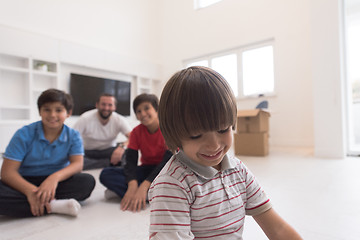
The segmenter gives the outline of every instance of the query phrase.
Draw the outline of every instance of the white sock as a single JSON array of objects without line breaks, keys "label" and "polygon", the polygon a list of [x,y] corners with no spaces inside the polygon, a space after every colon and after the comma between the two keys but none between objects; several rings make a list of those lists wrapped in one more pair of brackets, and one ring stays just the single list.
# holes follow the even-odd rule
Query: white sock
[{"label": "white sock", "polygon": [[106,189],[104,193],[104,196],[106,200],[114,199],[115,198],[119,198],[119,196],[114,192],[108,189]]},{"label": "white sock", "polygon": [[81,208],[81,206],[78,201],[77,201],[74,199],[61,199],[57,200],[55,199],[50,202],[51,212],[52,213],[64,214],[73,216],[77,216]]}]

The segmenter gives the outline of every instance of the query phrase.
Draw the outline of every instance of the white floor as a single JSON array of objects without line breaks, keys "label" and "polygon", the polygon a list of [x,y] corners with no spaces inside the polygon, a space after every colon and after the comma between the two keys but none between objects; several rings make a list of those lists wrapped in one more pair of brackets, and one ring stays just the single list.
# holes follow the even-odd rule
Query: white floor
[{"label": "white floor", "polygon": [[[293,226],[297,229],[304,239],[317,240],[360,240],[360,158],[334,159],[321,159],[312,157],[311,151],[304,149],[287,150],[283,149],[272,149],[269,157],[240,157],[256,176],[271,199],[275,210]],[[149,213],[149,208],[139,213],[124,212],[119,209],[119,201],[105,201],[103,197],[104,187],[98,182],[96,187],[91,197],[83,203],[82,210],[77,218],[68,217],[59,215],[53,215],[37,218],[17,219],[0,216],[0,239],[24,239],[28,240],[51,239],[88,239],[95,240],[120,239],[125,240],[148,239]],[[267,239],[251,217],[247,217],[244,233],[244,239],[253,239],[258,240]],[[99,170],[90,171],[98,181]]]}]

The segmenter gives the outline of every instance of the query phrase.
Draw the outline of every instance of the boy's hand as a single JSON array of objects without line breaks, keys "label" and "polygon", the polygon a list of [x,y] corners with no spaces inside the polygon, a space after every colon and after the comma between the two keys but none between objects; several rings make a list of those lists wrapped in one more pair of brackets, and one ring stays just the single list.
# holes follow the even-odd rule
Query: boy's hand
[{"label": "boy's hand", "polygon": [[43,181],[39,187],[35,190],[36,196],[39,200],[44,207],[47,203],[48,203],[55,198],[56,189],[58,185],[58,182],[56,178],[52,175],[51,175]]},{"label": "boy's hand", "polygon": [[271,208],[265,212],[258,215],[253,216],[253,217],[258,224],[262,229],[266,235],[269,239],[288,240],[288,239],[295,240],[302,240],[302,237],[284,220],[277,214],[273,208]]},{"label": "boy's hand", "polygon": [[146,207],[146,201],[147,193],[151,183],[149,181],[145,180],[140,186],[135,188],[134,186],[129,187],[121,202],[121,209],[124,210],[136,211],[140,211]]},{"label": "boy's hand", "polygon": [[129,210],[134,212],[136,211],[140,211],[145,208],[146,204],[146,201],[147,191],[142,191],[139,187],[135,193],[129,193],[127,192],[124,196],[121,202],[121,210]]},{"label": "boy's hand", "polygon": [[130,183],[126,192],[122,199],[120,204],[121,206],[121,210],[125,211],[126,210],[132,210],[133,200],[137,190],[137,187],[133,186],[132,188],[130,185]]},{"label": "boy's hand", "polygon": [[146,205],[147,189],[145,189],[141,186],[140,186],[137,191],[133,199],[132,203],[132,209],[129,210],[134,211],[140,211],[144,209],[145,209]]},{"label": "boy's hand", "polygon": [[32,193],[27,194],[27,199],[29,203],[31,211],[31,213],[35,216],[40,216],[44,215],[44,206],[41,202],[39,198],[37,197],[36,193],[37,189],[34,189]]}]

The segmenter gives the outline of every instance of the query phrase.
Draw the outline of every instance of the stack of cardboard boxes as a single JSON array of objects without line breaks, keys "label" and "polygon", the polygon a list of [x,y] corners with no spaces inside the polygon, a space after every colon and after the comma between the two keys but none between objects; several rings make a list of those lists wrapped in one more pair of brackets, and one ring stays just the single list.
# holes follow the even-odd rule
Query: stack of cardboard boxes
[{"label": "stack of cardboard boxes", "polygon": [[260,156],[264,156],[268,155],[269,151],[269,145],[268,141],[269,135],[269,119],[270,113],[260,109],[253,109],[251,110],[239,110],[237,113],[237,128],[234,134],[234,145],[235,155]]}]

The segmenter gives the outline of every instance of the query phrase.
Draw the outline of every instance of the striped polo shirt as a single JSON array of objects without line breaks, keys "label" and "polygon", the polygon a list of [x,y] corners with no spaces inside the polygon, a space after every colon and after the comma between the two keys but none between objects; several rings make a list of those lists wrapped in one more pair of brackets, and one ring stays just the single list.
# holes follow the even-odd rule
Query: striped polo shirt
[{"label": "striped polo shirt", "polygon": [[253,175],[241,161],[235,157],[226,155],[221,163],[222,167],[221,172],[211,167],[201,165],[189,159],[184,152],[179,151],[167,163],[152,184],[149,190],[149,197],[151,213],[150,216],[150,239],[224,239],[228,240],[233,239],[242,239],[242,235],[244,223],[245,215],[256,215],[265,212],[271,208],[270,202]]}]

